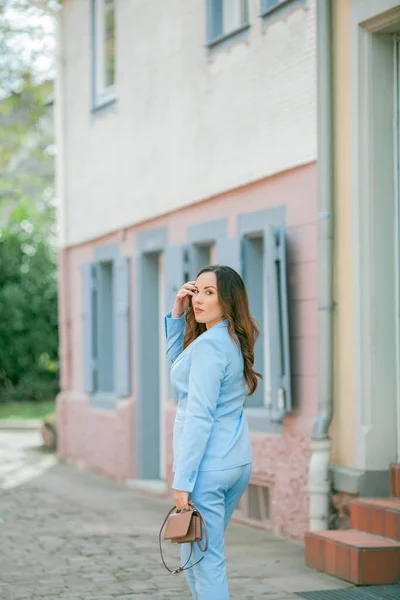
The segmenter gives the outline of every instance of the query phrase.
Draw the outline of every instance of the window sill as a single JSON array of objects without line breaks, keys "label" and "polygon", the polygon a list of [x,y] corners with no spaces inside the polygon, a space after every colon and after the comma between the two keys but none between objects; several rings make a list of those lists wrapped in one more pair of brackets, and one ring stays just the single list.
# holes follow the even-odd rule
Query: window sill
[{"label": "window sill", "polygon": [[242,41],[248,42],[249,38],[249,34],[250,24],[247,23],[239,28],[232,31],[228,33],[222,35],[212,40],[210,40],[207,44],[209,55],[213,55],[217,51],[221,49],[229,47],[237,42]]},{"label": "window sill", "polygon": [[117,401],[117,397],[115,393],[111,392],[99,392],[101,391],[91,394],[90,405],[95,408],[107,410],[115,410]]},{"label": "window sill", "polygon": [[116,107],[117,103],[117,98],[112,98],[102,103],[94,104],[91,110],[91,114],[94,116],[97,116],[104,113],[108,112],[112,110]]}]

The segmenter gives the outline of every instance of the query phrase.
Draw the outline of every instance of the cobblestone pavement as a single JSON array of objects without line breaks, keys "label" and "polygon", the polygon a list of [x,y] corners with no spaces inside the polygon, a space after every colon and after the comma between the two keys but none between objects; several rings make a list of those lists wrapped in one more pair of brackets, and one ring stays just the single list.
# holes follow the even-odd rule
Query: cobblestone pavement
[{"label": "cobblestone pavement", "polygon": [[[188,599],[189,595],[183,575],[171,576],[161,566],[158,548],[158,528],[170,504],[168,500],[153,497],[85,471],[57,463],[18,484],[0,490],[0,600],[81,600],[94,599],[99,600]],[[294,591],[335,589],[345,586],[343,582],[311,571],[304,567],[303,548],[301,544],[279,539],[268,533],[231,523],[227,533],[227,547],[231,600],[248,599],[291,600],[299,597],[292,595]],[[165,549],[172,565],[177,561],[176,548],[169,545]],[[38,464],[46,456],[37,451],[36,460]],[[4,448],[4,436],[0,431],[0,448]],[[26,459],[32,462],[32,450],[28,450]]]},{"label": "cobblestone pavement", "polygon": [[0,431],[0,488],[5,489],[9,489],[22,484],[34,478],[52,466],[57,462],[55,455],[39,453],[37,449],[43,441],[39,431]]}]

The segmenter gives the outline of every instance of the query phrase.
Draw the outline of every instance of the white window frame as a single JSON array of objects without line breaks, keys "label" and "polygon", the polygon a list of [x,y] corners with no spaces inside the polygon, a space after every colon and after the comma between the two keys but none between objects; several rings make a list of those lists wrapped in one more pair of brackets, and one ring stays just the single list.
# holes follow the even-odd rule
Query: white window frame
[{"label": "white window frame", "polygon": [[[115,100],[116,96],[115,71],[114,74],[114,84],[106,87],[105,80],[105,0],[93,0],[93,38],[93,50],[94,54],[93,58],[94,64],[93,74],[94,80],[94,105],[97,107],[106,104]],[[114,0],[114,11],[116,11],[116,1]],[[116,38],[114,30],[114,40]]]},{"label": "white window frame", "polygon": [[[248,4],[247,0],[223,0],[222,17],[223,35],[228,35],[232,32],[237,30],[244,26],[248,23]],[[236,10],[240,15],[240,20],[236,23],[234,22]]]},{"label": "white window frame", "polygon": [[[221,20],[221,32],[216,33],[217,15],[218,15],[217,8],[213,0],[208,0],[208,5],[207,3],[209,13],[208,18],[208,44],[212,45],[233,35],[238,32],[240,32],[244,29],[249,27],[249,4],[248,0],[221,0],[222,4],[221,11],[222,11]],[[234,11],[236,5],[236,11],[242,14],[237,24],[234,21]]]}]

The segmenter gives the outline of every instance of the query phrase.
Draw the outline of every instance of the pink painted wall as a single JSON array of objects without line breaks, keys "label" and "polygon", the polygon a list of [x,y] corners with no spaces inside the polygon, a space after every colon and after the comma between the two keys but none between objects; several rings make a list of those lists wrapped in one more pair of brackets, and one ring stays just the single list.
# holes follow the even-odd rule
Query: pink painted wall
[{"label": "pink painted wall", "polygon": [[115,412],[97,409],[90,406],[89,401],[86,395],[72,392],[64,392],[59,395],[57,407],[60,433],[59,437],[58,452],[60,459],[88,468],[119,481],[124,481],[134,478],[135,474],[134,454],[135,404],[130,400],[123,400],[119,402]]},{"label": "pink painted wall", "polygon": [[[282,435],[252,434],[254,456],[253,481],[266,483],[271,489],[271,529],[285,536],[300,538],[308,527],[308,495],[307,486],[310,434],[317,408],[317,359],[318,337],[317,302],[317,166],[313,163],[221,195],[96,241],[62,251],[60,270],[60,303],[61,355],[63,359],[62,391],[58,400],[60,438],[59,443],[59,455],[63,459],[82,464],[121,481],[135,477],[135,428],[136,399],[132,397],[120,402],[115,413],[91,408],[87,397],[82,392],[81,321],[81,295],[80,264],[92,260],[95,246],[120,242],[123,254],[134,257],[137,232],[157,227],[168,227],[170,245],[185,243],[187,226],[212,219],[229,218],[229,236],[236,236],[236,221],[238,214],[285,204],[290,263],[288,268],[290,313],[292,387],[295,408],[285,420]],[[170,490],[172,458],[172,428],[175,411],[171,406],[166,412],[167,440],[167,480]],[[132,343],[132,389],[135,389],[134,372],[135,357]],[[133,272],[131,298],[134,299],[133,287],[134,277]]]},{"label": "pink painted wall", "polygon": [[[120,481],[134,478],[136,471],[135,457],[136,405],[133,397],[119,400],[116,411],[102,410],[90,406],[89,398],[83,391],[81,311],[82,304],[81,293],[81,264],[94,261],[94,248],[109,243],[120,243],[121,253],[127,256],[134,256],[134,232],[123,231],[99,240],[73,248],[62,250],[60,258],[60,313],[59,317],[60,335],[60,355],[62,360],[61,391],[57,400],[58,426],[58,453],[60,458],[78,465],[87,467]],[[134,346],[131,350],[132,363],[132,390],[134,385]],[[133,285],[131,290],[132,310],[134,310]],[[133,327],[131,333],[133,340]]]}]

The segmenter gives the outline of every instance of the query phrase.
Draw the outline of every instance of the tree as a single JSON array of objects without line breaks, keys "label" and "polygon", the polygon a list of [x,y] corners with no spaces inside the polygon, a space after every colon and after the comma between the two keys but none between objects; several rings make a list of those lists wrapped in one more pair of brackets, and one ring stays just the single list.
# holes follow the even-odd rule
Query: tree
[{"label": "tree", "polygon": [[51,241],[54,236],[55,209],[54,204],[54,154],[55,150],[51,107],[47,106],[52,90],[52,82],[45,82],[35,87],[27,81],[21,92],[5,99],[0,104],[0,225],[5,226],[9,220],[16,220],[19,212],[29,213],[29,219],[41,226],[41,231]]},{"label": "tree", "polygon": [[[39,2],[24,0],[3,0],[0,5],[0,98],[9,96],[21,91],[27,75],[33,78],[33,83],[39,83],[44,79],[50,79],[54,77],[55,24],[53,18],[38,8]],[[55,0],[49,0],[41,3],[53,10],[60,6]]]},{"label": "tree", "polygon": [[4,225],[19,205],[28,210],[47,227],[49,237],[54,229],[54,155],[55,151],[52,116],[52,107],[54,64],[54,19],[45,15],[26,0],[8,0],[0,7],[0,225]]},{"label": "tree", "polygon": [[54,251],[27,219],[11,224],[8,229],[3,229],[0,240],[0,402],[25,399],[38,400],[54,397],[58,390],[58,366],[57,295],[57,283]]},{"label": "tree", "polygon": [[0,6],[0,401],[46,398],[55,394],[58,388],[57,376],[58,368],[57,296],[55,232],[54,179],[54,144],[52,110],[53,81],[49,78],[53,72],[54,56],[45,57],[53,42],[43,43],[44,37],[54,35],[49,25],[44,25],[43,13],[23,0],[9,0]]}]

